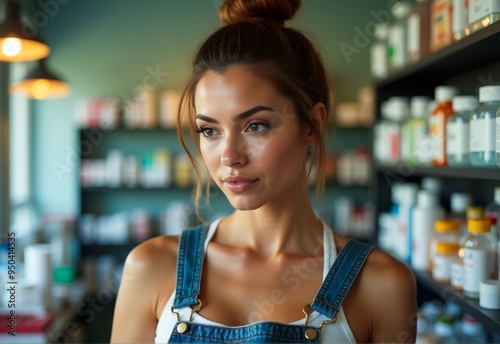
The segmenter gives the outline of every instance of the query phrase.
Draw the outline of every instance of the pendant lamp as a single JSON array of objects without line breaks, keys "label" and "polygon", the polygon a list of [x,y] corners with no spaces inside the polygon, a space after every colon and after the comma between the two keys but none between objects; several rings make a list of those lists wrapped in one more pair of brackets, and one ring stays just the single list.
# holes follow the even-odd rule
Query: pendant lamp
[{"label": "pendant lamp", "polygon": [[25,61],[37,60],[48,56],[50,52],[50,48],[42,40],[38,35],[36,31],[25,23],[21,21],[21,12],[19,2],[12,0],[7,0],[5,10],[5,18],[4,22],[0,24],[0,61],[8,62]]},{"label": "pendant lamp", "polygon": [[69,84],[48,70],[46,64],[46,59],[42,59],[37,61],[34,69],[29,72],[22,80],[12,83],[9,88],[10,93],[14,93],[23,94],[32,99],[39,99],[60,98],[69,94],[70,90]]}]

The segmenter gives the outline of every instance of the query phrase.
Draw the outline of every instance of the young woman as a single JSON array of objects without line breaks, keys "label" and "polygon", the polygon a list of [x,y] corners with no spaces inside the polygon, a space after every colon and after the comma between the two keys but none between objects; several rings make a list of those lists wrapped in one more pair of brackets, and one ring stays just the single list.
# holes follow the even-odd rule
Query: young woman
[{"label": "young woman", "polygon": [[[233,213],[212,223],[184,231],[182,237],[160,236],[144,242],[133,250],[127,258],[115,310],[111,341],[116,342],[324,342],[414,342],[416,333],[416,302],[414,277],[406,266],[386,254],[349,240],[333,231],[315,216],[308,193],[308,179],[313,170],[319,192],[324,180],[324,154],[323,127],[329,111],[329,90],[322,62],[312,43],[299,31],[285,26],[285,21],[291,19],[300,6],[300,0],[227,0],[221,7],[221,17],[225,25],[210,36],[199,49],[193,63],[193,74],[184,91],[179,118],[181,141],[190,155],[199,175],[206,169],[235,209]],[[184,136],[182,128],[188,128],[197,148],[194,153]],[[204,187],[199,177],[196,198],[197,205]]]}]

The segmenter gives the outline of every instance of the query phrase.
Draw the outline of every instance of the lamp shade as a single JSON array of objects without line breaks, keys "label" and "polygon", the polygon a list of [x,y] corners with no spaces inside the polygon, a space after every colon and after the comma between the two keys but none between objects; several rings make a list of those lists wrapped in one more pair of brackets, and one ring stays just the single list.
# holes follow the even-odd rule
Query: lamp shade
[{"label": "lamp shade", "polygon": [[42,59],[37,62],[35,68],[26,75],[22,80],[12,83],[9,88],[10,93],[14,93],[23,94],[32,99],[39,99],[60,98],[69,94],[70,90],[69,84],[49,71],[46,66],[46,59]]},{"label": "lamp shade", "polygon": [[45,57],[49,55],[50,49],[37,34],[35,30],[29,30],[29,26],[21,21],[20,5],[16,1],[8,0],[6,3],[5,21],[0,24],[0,61],[8,62],[37,60]]}]

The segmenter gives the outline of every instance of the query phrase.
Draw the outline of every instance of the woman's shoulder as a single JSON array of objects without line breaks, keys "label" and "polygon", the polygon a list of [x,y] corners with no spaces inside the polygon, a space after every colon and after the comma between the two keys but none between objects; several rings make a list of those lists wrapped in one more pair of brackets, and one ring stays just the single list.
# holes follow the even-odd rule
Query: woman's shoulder
[{"label": "woman's shoulder", "polygon": [[126,259],[125,264],[128,268],[145,272],[150,272],[149,270],[154,268],[159,265],[164,267],[170,263],[174,264],[174,268],[177,260],[177,253],[179,240],[179,236],[173,236],[161,235],[149,239],[141,243],[131,250]]}]

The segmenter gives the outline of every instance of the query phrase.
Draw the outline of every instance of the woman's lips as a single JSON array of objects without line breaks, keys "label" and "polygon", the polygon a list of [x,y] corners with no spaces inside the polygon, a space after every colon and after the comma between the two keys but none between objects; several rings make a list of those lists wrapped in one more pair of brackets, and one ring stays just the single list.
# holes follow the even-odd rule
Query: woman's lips
[{"label": "woman's lips", "polygon": [[240,176],[230,176],[226,177],[222,180],[227,189],[235,193],[238,193],[246,191],[251,188],[254,184],[256,182],[260,179],[256,178],[251,178]]}]

